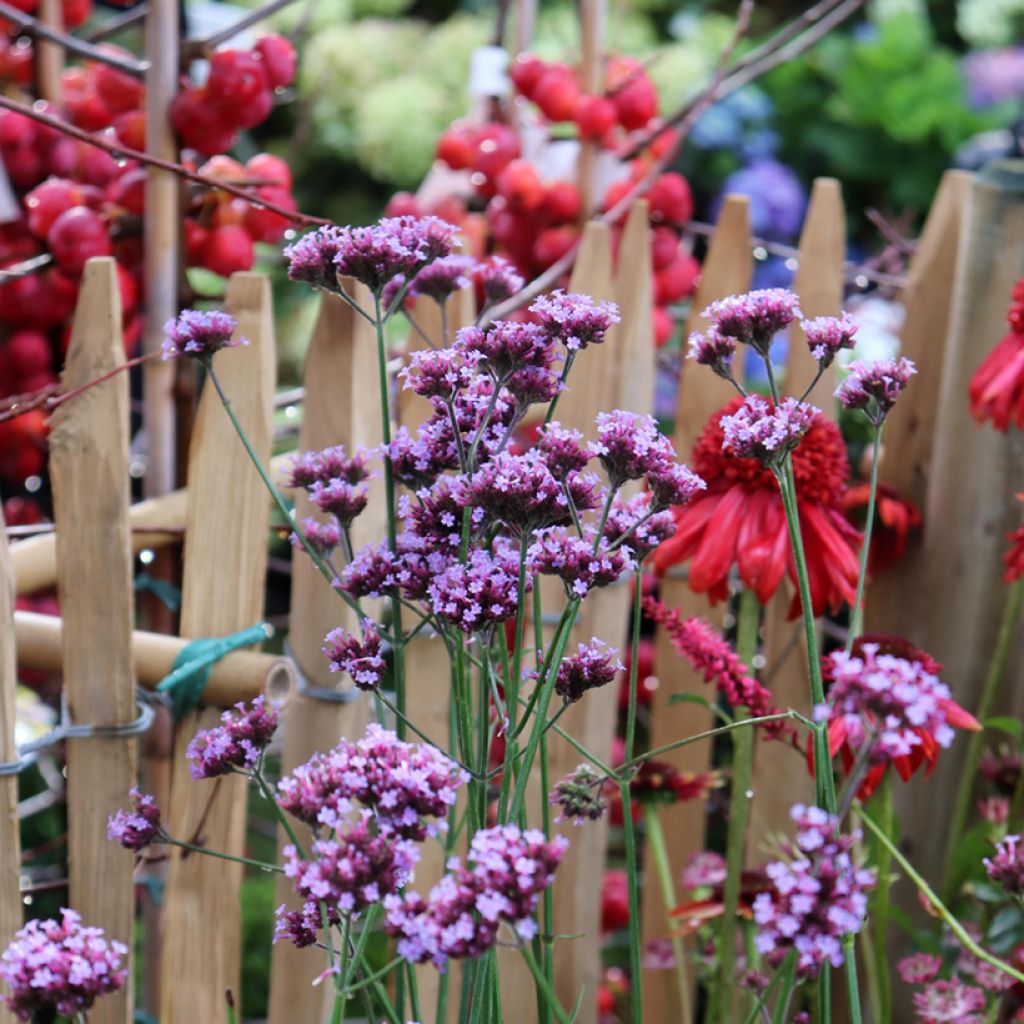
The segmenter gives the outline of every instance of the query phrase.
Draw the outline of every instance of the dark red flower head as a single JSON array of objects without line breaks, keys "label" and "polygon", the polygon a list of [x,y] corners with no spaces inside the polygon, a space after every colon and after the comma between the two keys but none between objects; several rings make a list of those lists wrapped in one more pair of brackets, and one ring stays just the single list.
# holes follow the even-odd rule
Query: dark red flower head
[{"label": "dark red flower head", "polygon": [[[869,574],[874,576],[899,562],[905,553],[908,539],[921,528],[922,518],[919,508],[892,488],[879,483],[876,499],[875,513],[869,558]],[[855,526],[864,524],[870,491],[870,483],[858,482],[845,491],[842,502],[843,511]]]},{"label": "dark red flower head", "polygon": [[996,430],[1006,433],[1012,421],[1018,428],[1024,427],[1024,279],[1020,279],[1014,287],[1007,319],[1010,331],[988,354],[975,372],[968,386],[970,413],[980,423],[990,419]]}]

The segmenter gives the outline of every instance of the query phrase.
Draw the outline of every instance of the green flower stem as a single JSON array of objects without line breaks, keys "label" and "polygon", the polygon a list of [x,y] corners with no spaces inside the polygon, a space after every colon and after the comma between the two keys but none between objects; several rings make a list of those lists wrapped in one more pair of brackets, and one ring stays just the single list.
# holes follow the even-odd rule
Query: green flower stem
[{"label": "green flower stem", "polygon": [[[712,998],[712,1006],[718,1013],[709,1013],[709,1020],[726,1022],[733,1019],[734,1007],[737,912],[742,882],[750,808],[750,798],[753,769],[754,734],[750,729],[739,729],[733,736],[729,824],[726,851],[727,873],[723,897],[724,906],[719,937],[719,976]],[[743,664],[752,665],[757,651],[760,608],[754,592],[744,589],[739,600],[737,635],[737,653]],[[736,708],[737,721],[743,721],[746,711]]]},{"label": "green flower stem", "polygon": [[977,943],[920,874],[916,870],[880,826],[862,810],[858,813],[861,820],[884,847],[899,866],[923,895],[964,948],[976,957],[984,961],[1018,982],[1024,982],[1024,973],[991,954]]},{"label": "green flower stem", "polygon": [[487,815],[487,796],[488,788],[486,780],[488,764],[490,736],[489,723],[491,654],[489,644],[481,642],[482,660],[478,683],[477,759],[476,763],[477,777],[478,821],[485,822]]},{"label": "green flower stem", "polygon": [[384,966],[353,985],[346,986],[345,993],[349,996],[353,995],[380,980],[397,967],[401,966],[405,962],[402,957],[396,957]]},{"label": "green flower stem", "polygon": [[883,427],[884,421],[875,425],[869,495],[864,533],[860,555],[860,562],[855,601],[852,609],[848,634],[845,649],[847,653],[851,652],[854,641],[863,629],[863,608],[871,541],[874,522],[878,483],[878,474]]},{"label": "green flower stem", "polygon": [[[569,349],[567,353],[560,380],[563,389],[575,360],[576,351]],[[545,428],[553,421],[554,415],[562,391],[561,387],[559,391],[553,398],[548,408],[543,425]]]},{"label": "green flower stem", "polygon": [[552,985],[539,966],[530,948],[524,945],[520,950],[524,959],[534,978],[537,985],[556,1016],[560,1024],[571,1024],[570,1018],[566,1014],[559,1003],[557,996]]},{"label": "green flower stem", "polygon": [[[543,916],[541,933],[538,937],[541,943],[543,973],[553,987],[554,981],[554,948],[553,943],[554,921],[554,905],[552,888],[549,884],[544,890],[541,903]],[[546,837],[550,838],[552,831],[551,808],[547,795],[550,791],[549,764],[547,738],[547,729],[541,737],[539,748],[539,772],[540,776],[542,829]],[[539,1024],[550,1024],[551,1011],[545,999],[539,1005]]]},{"label": "green flower stem", "polygon": [[[630,785],[628,778],[620,782],[627,872],[628,876],[630,988],[631,1020],[638,1023],[644,1021],[643,1002],[639,893],[639,874]],[[631,651],[628,699],[623,758],[628,762],[633,756],[636,726],[639,653],[643,596],[642,569],[639,563],[633,580],[634,590],[630,637]]]},{"label": "green flower stem", "polygon": [[[1016,581],[1010,586],[995,646],[974,716],[983,724],[992,712],[1012,651],[1024,605],[1024,578]],[[948,902],[953,898],[956,881],[954,871],[956,851],[964,832],[984,740],[984,732],[973,732],[969,738],[955,796],[947,834],[942,889],[943,898]]]},{"label": "green flower stem", "polygon": [[498,809],[498,821],[503,822],[507,821],[508,806],[514,770],[513,766],[518,752],[517,734],[519,703],[519,691],[524,641],[527,572],[526,567],[528,536],[525,530],[520,540],[517,598],[512,666],[506,681],[506,702],[508,717],[505,740],[505,750]]},{"label": "green flower stem", "polygon": [[187,842],[167,837],[161,842],[207,856],[237,863],[259,869],[263,871],[283,874],[283,868],[248,858],[232,855]]},{"label": "green flower stem", "polygon": [[[678,904],[668,852],[657,803],[652,801],[645,808],[646,836],[649,843],[657,874],[667,918]],[[687,961],[682,936],[673,933],[671,940],[682,1024],[689,1024],[693,1020]]]},{"label": "green flower stem", "polygon": [[[889,967],[888,938],[891,880],[891,855],[886,847],[877,845],[874,860],[878,875],[877,887],[870,897],[870,915],[873,926],[872,942],[878,1005],[876,1019],[883,1021],[891,1019],[891,976]],[[879,785],[873,803],[878,805],[880,826],[888,837],[893,840],[896,824],[891,773],[886,773]]]},{"label": "green flower stem", "polygon": [[[387,446],[391,441],[390,392],[384,327],[385,319],[382,315],[379,293],[374,295],[374,307],[378,362],[378,372],[381,408],[382,443]],[[404,716],[406,705],[404,666],[404,642],[401,603],[396,594],[391,597],[393,643],[392,642],[394,682],[397,708]],[[386,453],[383,459],[388,541],[390,550],[397,553],[396,491],[391,460]],[[404,717],[399,718],[396,724],[396,731],[400,739],[405,739],[406,729]]]},{"label": "green flower stem", "polygon": [[348,975],[349,953],[349,946],[351,930],[351,914],[345,914],[342,929],[342,938],[338,969],[338,987],[332,1008],[330,1024],[341,1024],[344,1019],[347,1000],[343,980]]}]

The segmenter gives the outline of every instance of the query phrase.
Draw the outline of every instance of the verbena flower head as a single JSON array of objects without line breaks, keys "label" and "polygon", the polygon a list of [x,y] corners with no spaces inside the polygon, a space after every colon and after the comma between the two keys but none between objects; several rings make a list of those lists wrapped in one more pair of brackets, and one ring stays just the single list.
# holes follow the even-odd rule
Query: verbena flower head
[{"label": "verbena flower head", "polygon": [[456,335],[455,347],[477,362],[499,382],[504,382],[514,373],[527,367],[549,368],[554,359],[554,353],[551,342],[536,324],[517,321],[496,321],[484,328],[473,326],[462,328]]},{"label": "verbena flower head", "polygon": [[636,558],[641,560],[662,543],[674,534],[676,528],[674,518],[670,510],[652,511],[650,494],[641,493],[625,500],[619,493],[613,502],[604,526],[603,537],[609,546],[628,545]]},{"label": "verbena flower head", "polygon": [[469,275],[474,265],[473,259],[467,256],[457,255],[450,255],[438,259],[424,267],[415,275],[407,292],[409,296],[427,296],[439,303],[444,303],[453,292],[470,287],[471,280]]},{"label": "verbena flower head", "polygon": [[188,356],[207,361],[220,349],[248,345],[247,338],[233,338],[238,322],[228,314],[220,311],[203,311],[187,309],[179,313],[176,319],[167,321],[164,328],[165,336],[162,348],[162,357],[166,362]]},{"label": "verbena flower head", "polygon": [[578,472],[585,468],[593,456],[592,452],[583,445],[583,435],[576,430],[564,428],[558,421],[552,421],[541,432],[534,448],[541,453],[548,468],[556,480],[563,481],[573,473]]},{"label": "verbena flower head", "polygon": [[918,953],[901,959],[896,966],[901,980],[910,985],[919,985],[931,981],[937,976],[943,965],[942,959],[934,955],[923,953]]},{"label": "verbena flower head", "polygon": [[335,261],[345,237],[343,229],[333,225],[320,227],[304,235],[291,245],[284,248],[284,255],[288,263],[288,275],[291,280],[303,282],[312,286],[338,293],[340,289]]},{"label": "verbena flower head", "polygon": [[226,774],[235,769],[252,770],[258,765],[263,752],[277,728],[278,712],[260,695],[247,706],[241,702],[222,714],[220,726],[197,732],[187,747],[186,756],[191,762],[189,769],[192,777],[197,779],[210,778]]},{"label": "verbena flower head", "polygon": [[613,681],[618,673],[625,668],[616,656],[618,652],[594,637],[587,643],[580,643],[575,654],[565,657],[559,666],[554,686],[556,692],[567,704],[580,700],[586,691],[603,686]]},{"label": "verbena flower head", "polygon": [[534,404],[546,404],[553,400],[565,387],[559,374],[552,370],[537,366],[527,366],[516,371],[507,378],[504,383],[505,388],[515,399],[519,407],[523,409]]},{"label": "verbena flower head", "polygon": [[313,504],[323,512],[333,515],[346,530],[365,508],[368,502],[368,488],[364,485],[352,485],[341,479],[336,478],[326,482],[316,482],[309,489],[309,497]]},{"label": "verbena flower head", "polygon": [[365,816],[355,824],[346,823],[336,831],[334,838],[313,841],[310,848],[312,859],[302,860],[293,844],[284,848],[284,872],[294,883],[295,892],[307,900],[322,901],[344,913],[357,913],[399,891],[409,880],[418,858],[418,849],[413,841],[371,831]]},{"label": "verbena flower head", "polygon": [[840,350],[854,348],[857,324],[848,314],[843,313],[841,317],[822,316],[809,320],[801,321],[800,326],[804,333],[812,356],[822,370],[831,365]]},{"label": "verbena flower head", "polygon": [[670,440],[659,431],[653,417],[616,410],[608,413],[599,413],[597,417],[598,440],[590,444],[590,450],[600,461],[614,490],[631,480],[639,480],[649,473],[666,468],[675,461],[675,450]]},{"label": "verbena flower head", "polygon": [[[291,941],[297,948],[305,948],[313,945],[317,942],[319,933],[323,926],[323,919],[320,902],[315,900],[306,900],[300,909],[290,911],[285,904],[278,907],[275,913],[275,931],[273,943],[283,940]],[[341,923],[341,916],[336,907],[330,907],[324,904],[328,926],[334,926]]]},{"label": "verbena flower head", "polygon": [[130,810],[120,810],[109,817],[107,835],[109,840],[117,842],[126,849],[137,852],[157,841],[162,835],[160,811],[153,796],[141,793],[137,787],[133,787],[130,792],[132,806]]},{"label": "verbena flower head", "polygon": [[421,426],[418,437],[414,438],[405,426],[399,427],[395,432],[390,443],[381,447],[381,452],[390,460],[394,479],[405,486],[415,490],[433,485],[442,473],[458,467],[458,451],[450,428],[437,430],[429,421]]},{"label": "verbena flower head", "polygon": [[536,542],[528,548],[528,567],[531,574],[554,575],[561,579],[570,598],[584,599],[592,588],[614,584],[625,572],[635,567],[632,551],[626,544],[612,550],[603,537],[595,547],[593,530],[585,527],[583,537],[562,527],[552,527],[536,533]]},{"label": "verbena flower head", "polygon": [[408,366],[399,373],[404,382],[404,387],[426,398],[437,398],[446,403],[451,402],[458,391],[468,387],[472,378],[472,364],[458,349],[447,348],[436,350],[427,349],[415,351],[410,357]]},{"label": "verbena flower head", "polygon": [[647,474],[647,484],[651,494],[653,508],[660,510],[685,505],[707,488],[706,482],[699,476],[684,465],[675,462],[669,463],[665,462],[654,466]]},{"label": "verbena flower head", "polygon": [[[461,489],[451,477],[441,477],[432,488],[418,490],[415,501],[408,500],[401,503],[402,512],[411,533],[417,537],[442,549],[458,550],[460,544],[464,508],[460,502]],[[476,532],[486,519],[486,513],[481,508],[473,508],[471,512],[471,531]]]},{"label": "verbena flower head", "polygon": [[494,305],[510,298],[521,290],[525,283],[523,278],[516,270],[512,263],[500,256],[494,256],[483,263],[476,266],[475,275],[483,290],[485,307]]},{"label": "verbena flower head", "polygon": [[1024,894],[1024,840],[1020,834],[1007,836],[998,843],[994,855],[990,858],[984,858],[983,863],[990,879],[999,884],[1008,892],[1015,895]]},{"label": "verbena flower head", "polygon": [[386,670],[386,663],[381,651],[381,640],[376,625],[368,618],[362,623],[363,635],[359,637],[339,627],[326,635],[323,652],[329,661],[331,672],[345,672],[352,678],[357,688],[367,691],[378,690]]},{"label": "verbena flower head", "polygon": [[706,366],[719,376],[733,381],[733,360],[737,342],[734,337],[719,334],[715,329],[709,329],[705,334],[692,333],[689,338],[689,346],[688,357],[700,365]]},{"label": "verbena flower head", "polygon": [[952,700],[949,689],[922,660],[884,652],[878,643],[861,642],[853,653],[834,651],[825,661],[825,674],[832,680],[828,704],[814,709],[817,720],[828,720],[830,741],[835,751],[845,744],[855,754],[866,742],[871,744],[868,756],[870,763],[883,766],[893,762],[905,779],[925,759],[933,761],[938,748],[948,747],[953,740],[955,727],[977,730],[980,724]]},{"label": "verbena flower head", "polygon": [[849,376],[836,388],[835,397],[847,410],[862,410],[872,423],[879,425],[884,421],[902,390],[916,372],[916,367],[911,360],[901,357],[897,359],[882,359],[868,365],[858,360],[849,366]]},{"label": "verbena flower head", "polygon": [[[310,546],[322,556],[329,556],[339,544],[341,540],[341,531],[339,525],[335,522],[322,523],[310,517],[304,517],[300,524],[302,532]],[[303,550],[304,546],[297,532],[292,532],[289,539],[292,547]]]},{"label": "verbena flower head", "polygon": [[926,1024],[983,1024],[987,1018],[985,1012],[986,1000],[984,990],[965,984],[958,979],[933,981],[913,996],[915,1012],[918,1019]]},{"label": "verbena flower head", "polygon": [[[518,556],[499,549],[494,555],[480,548],[470,552],[468,562],[454,562],[435,577],[428,586],[428,594],[433,611],[438,617],[467,634],[487,632],[504,622],[514,614],[517,606],[518,571]],[[528,579],[527,589],[533,589]]]},{"label": "verbena flower head", "polygon": [[20,1021],[32,1021],[37,1013],[57,1013],[69,1018],[88,1010],[99,996],[117,991],[125,985],[127,973],[121,964],[129,949],[121,942],[107,940],[101,928],[82,926],[80,915],[69,909],[61,909],[61,920],[32,920],[19,930],[0,958],[0,977],[11,990],[0,998]]},{"label": "verbena flower head", "polygon": [[478,957],[496,944],[500,923],[507,923],[522,943],[531,940],[538,930],[533,917],[540,894],[551,885],[556,869],[569,843],[558,835],[549,840],[539,830],[522,831],[512,824],[478,831],[471,842],[466,865],[452,857],[448,872],[425,899],[415,893],[385,899],[385,931],[398,939],[397,950],[401,956],[412,963],[432,962],[442,970],[450,958]]},{"label": "verbena flower head", "polygon": [[582,350],[589,345],[602,343],[611,327],[621,320],[617,305],[612,302],[595,302],[590,296],[556,291],[539,298],[529,307],[549,339],[561,343],[570,353]]},{"label": "verbena flower head", "polygon": [[[666,631],[674,647],[706,682],[714,685],[733,710],[744,705],[753,718],[781,713],[779,708],[775,706],[770,692],[752,677],[731,646],[714,627],[699,617],[683,618],[677,609],[670,610],[658,600],[646,598],[644,602],[645,613]],[[789,731],[786,721],[765,723],[762,727],[768,736],[777,737]]]},{"label": "verbena flower head", "polygon": [[738,342],[750,345],[763,355],[767,357],[773,339],[777,333],[801,317],[797,295],[785,289],[774,288],[752,291],[747,293],[728,297],[712,303],[701,315],[710,322],[714,333],[720,336],[733,338]]},{"label": "verbena flower head", "polygon": [[358,743],[343,739],[328,754],[319,754],[281,779],[277,787],[280,806],[308,825],[340,829],[357,803],[372,813],[376,830],[418,842],[447,828],[444,818],[456,800],[458,789],[469,779],[466,773],[440,750],[429,745],[403,742],[393,732],[371,723]]},{"label": "verbena flower head", "polygon": [[705,798],[711,791],[722,785],[722,776],[717,772],[689,772],[680,770],[670,762],[650,758],[644,760],[630,781],[630,796],[641,803],[671,804]]},{"label": "verbena flower head", "polygon": [[555,822],[570,821],[578,826],[590,821],[598,820],[604,815],[607,805],[602,794],[606,778],[588,764],[581,764],[572,772],[559,781],[549,795],[549,803],[561,809]]},{"label": "verbena flower head", "polygon": [[369,227],[343,228],[339,231],[334,262],[338,275],[352,278],[364,284],[372,292],[379,295],[388,283],[398,275],[410,276],[434,261],[449,256],[457,244],[457,228],[435,217],[402,216],[383,219]]},{"label": "verbena flower head", "polygon": [[357,485],[369,479],[372,475],[368,467],[370,453],[360,446],[351,457],[343,445],[336,445],[317,451],[305,451],[296,456],[288,471],[288,487],[310,489],[317,483],[324,484],[336,479],[352,485]]},{"label": "verbena flower head", "polygon": [[802,403],[791,397],[784,399],[775,405],[759,396],[753,395],[747,397],[734,414],[722,417],[721,426],[724,435],[723,450],[736,456],[754,458],[766,466],[779,466],[787,454],[794,449],[810,427],[819,411],[812,406]]},{"label": "verbena flower head", "polygon": [[866,921],[868,893],[876,883],[875,872],[855,866],[851,853],[859,835],[841,835],[838,821],[820,809],[795,805],[791,813],[797,829],[794,844],[788,848],[789,859],[773,862],[766,868],[772,890],[757,895],[753,904],[754,921],[757,927],[756,947],[770,964],[777,967],[792,948],[796,952],[798,977],[816,978],[824,966],[840,967],[844,961],[842,944],[845,937],[859,932]]}]

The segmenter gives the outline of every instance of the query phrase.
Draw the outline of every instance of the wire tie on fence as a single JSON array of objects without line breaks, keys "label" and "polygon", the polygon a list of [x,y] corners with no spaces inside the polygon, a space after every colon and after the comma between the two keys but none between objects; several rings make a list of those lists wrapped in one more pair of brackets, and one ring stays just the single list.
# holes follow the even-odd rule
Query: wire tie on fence
[{"label": "wire tie on fence", "polygon": [[248,628],[223,637],[195,639],[186,645],[174,660],[171,672],[156,687],[156,691],[168,696],[173,719],[177,723],[197,707],[201,700],[214,665],[227,655],[244,647],[259,643],[273,635],[273,628],[267,623],[259,623]]},{"label": "wire tie on fence", "polygon": [[283,645],[284,654],[293,662],[296,675],[296,692],[304,698],[335,704],[350,704],[359,698],[361,691],[354,686],[344,689],[336,689],[318,686],[310,681],[287,641]]}]

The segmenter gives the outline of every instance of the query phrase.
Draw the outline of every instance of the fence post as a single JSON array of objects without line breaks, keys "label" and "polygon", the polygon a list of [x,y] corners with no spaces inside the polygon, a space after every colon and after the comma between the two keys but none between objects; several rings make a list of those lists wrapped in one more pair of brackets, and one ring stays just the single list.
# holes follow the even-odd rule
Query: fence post
[{"label": "fence post", "polygon": [[[15,741],[15,715],[16,669],[13,622],[14,600],[14,577],[7,544],[3,513],[0,505],[0,762],[15,762],[18,756]],[[0,874],[0,947],[5,948],[22,924],[23,917],[20,887],[20,854],[18,805],[18,775],[0,776],[0,861],[5,867]],[[0,1024],[16,1024],[16,1016],[4,1005],[0,1005]]]},{"label": "fence post", "polygon": [[[189,493],[180,633],[191,638],[229,634],[259,621],[263,612],[263,592],[267,553],[268,503],[262,482],[250,462],[211,386],[205,388],[200,402],[190,449],[188,481]],[[163,910],[163,944],[160,1024],[196,1024],[224,1020],[224,990],[239,996],[241,865],[172,849]],[[229,284],[225,305],[238,321],[238,335],[248,338],[250,346],[225,350],[215,357],[218,376],[260,459],[269,458],[275,354],[269,282],[262,274],[234,274]],[[216,724],[220,711],[210,708],[189,714],[176,728],[168,831],[178,837],[193,837],[202,819],[202,840],[212,848],[240,856],[244,848],[247,784],[241,776],[225,776],[214,782],[191,780],[183,752],[196,730]]]},{"label": "fence post", "polygon": [[[981,170],[971,185],[959,246],[950,325],[938,396],[934,448],[924,510],[923,577],[918,582],[920,596],[890,626],[924,648],[946,667],[942,677],[950,682],[954,698],[969,709],[974,707],[987,669],[1006,598],[1005,586],[999,584],[1006,533],[1020,525],[1022,506],[1014,497],[1024,476],[1024,452],[1018,432],[998,433],[989,425],[975,426],[968,411],[967,384],[981,360],[1006,331],[1005,318],[1013,286],[1024,274],[1024,164],[1006,161]],[[937,878],[945,843],[945,818],[934,815],[934,794],[953,791],[965,746],[961,740],[942,753],[933,778],[896,786],[896,800],[908,855],[927,878]],[[1022,650],[1019,641],[1003,684],[1002,708],[1021,715]],[[894,426],[902,416],[898,405],[892,415]]]},{"label": "fence post", "polygon": [[[749,290],[752,271],[751,241],[747,197],[731,195],[727,196],[708,249],[686,329],[687,335],[708,325],[699,313],[712,301]],[[710,714],[694,703],[670,702],[675,694],[700,693],[712,698],[702,680],[679,658],[664,630],[656,634],[655,667],[660,683],[652,698],[650,743],[655,746],[711,728]],[[730,384],[703,368],[683,362],[674,440],[680,459],[688,460],[695,440],[709,418],[736,394]],[[690,802],[661,809],[667,847],[674,855],[673,869],[678,872],[690,855],[704,848],[706,807],[701,802]],[[661,579],[661,598],[669,608],[679,608],[683,616],[701,615],[720,626],[726,611],[725,605],[712,609],[705,595],[692,592],[678,567]],[[680,1020],[671,971],[647,971],[643,976],[645,1009],[651,1021]],[[642,913],[644,944],[670,934],[654,865],[648,850],[645,861]],[[696,772],[709,770],[710,746],[696,743],[665,755],[665,759],[684,771]]]},{"label": "fence post", "polygon": [[[298,449],[305,452],[343,443],[351,453],[357,445],[372,447],[381,443],[379,390],[371,384],[377,376],[375,335],[371,326],[339,297],[324,292],[304,363],[305,402]],[[321,649],[327,632],[337,627],[358,629],[355,616],[330,588],[306,554],[296,550],[293,560],[291,613],[288,642],[303,678],[311,685],[351,697],[352,701],[334,703],[297,695],[284,710],[282,772],[288,772],[318,752],[330,751],[343,736],[358,738],[366,727],[368,705],[364,694],[354,688],[348,678],[331,672]],[[334,992],[332,985],[312,986],[323,967],[319,957],[281,941],[273,946],[269,1020],[275,1024],[303,1021],[314,1024],[328,1015]],[[353,524],[353,543],[356,548],[385,534],[381,480],[373,480],[367,511]],[[277,904],[299,905],[290,880],[281,876],[277,884]],[[305,492],[297,489],[294,496],[297,518],[318,514]],[[366,292],[356,295],[365,309],[370,307]],[[300,837],[310,832],[295,821]],[[279,844],[287,841],[279,831]]]},{"label": "fence post", "polygon": [[[133,615],[132,562],[127,518],[129,435],[128,382],[126,374],[119,374],[58,408],[51,417],[50,466],[57,531],[57,582],[63,620],[64,696],[73,723],[109,726],[129,722],[136,717],[135,685],[130,646]],[[133,856],[106,838],[107,817],[125,804],[137,770],[135,738],[75,738],[67,741],[67,771],[70,901],[87,923],[104,928],[109,936],[132,946],[134,918]],[[87,261],[61,388],[70,391],[112,370],[124,361],[120,306],[114,259],[104,258]],[[97,1003],[91,1017],[104,1024],[131,1021],[133,1013],[132,971],[129,967],[126,989]]]},{"label": "fence post", "polygon": [[[844,209],[839,183],[833,178],[816,178],[799,245],[794,288],[805,318],[839,315],[843,303],[845,243]],[[789,828],[791,805],[812,800],[813,781],[802,756],[786,743],[757,743],[755,754],[755,796],[752,803],[747,857],[750,862],[762,861],[766,838]],[[806,714],[810,711],[807,654],[800,636],[800,620],[787,621],[791,589],[786,581],[765,609],[763,632],[766,663],[771,673],[770,686],[776,706],[796,709]],[[799,398],[815,376],[817,366],[809,351],[803,331],[794,325],[791,329],[784,391]],[[822,408],[826,415],[833,419],[835,370],[829,369],[811,392],[808,400]]]}]

